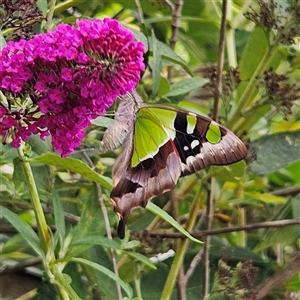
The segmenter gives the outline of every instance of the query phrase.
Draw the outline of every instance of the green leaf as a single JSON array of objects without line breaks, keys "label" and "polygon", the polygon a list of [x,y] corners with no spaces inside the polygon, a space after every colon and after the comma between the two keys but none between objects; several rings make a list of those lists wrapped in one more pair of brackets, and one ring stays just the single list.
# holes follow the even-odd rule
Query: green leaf
[{"label": "green leaf", "polygon": [[266,53],[268,52],[269,44],[268,40],[264,31],[262,28],[257,27],[251,34],[245,47],[243,51],[239,65],[240,76],[242,80],[249,80],[254,73],[257,67]]},{"label": "green leaf", "polygon": [[170,216],[170,215],[150,201],[147,205],[146,207],[147,209],[148,210],[155,214],[167,222],[185,236],[192,241],[198,243],[202,244],[203,242],[197,239],[192,236],[180,225],[175,221],[173,217]]},{"label": "green leaf", "polygon": [[110,189],[112,189],[112,180],[109,178],[99,174],[92,169],[80,160],[68,157],[69,158],[62,158],[58,155],[49,153],[41,156],[30,159],[29,162],[37,162],[55,166],[63,168],[82,175],[82,176],[87,177],[86,178],[98,183],[104,187]]},{"label": "green leaf", "polygon": [[15,188],[14,186],[8,178],[4,176],[0,173],[1,192],[2,194],[5,191],[7,191],[9,194],[13,196],[14,194],[15,192],[16,194]]},{"label": "green leaf", "polygon": [[230,165],[224,166],[212,166],[210,167],[208,175],[213,174],[213,178],[214,177],[219,180],[226,181],[235,182],[239,182],[243,177],[244,179],[246,168],[246,164],[243,160],[236,163]]},{"label": "green leaf", "polygon": [[194,76],[193,75],[185,61],[178,55],[168,46],[161,42],[157,40],[154,34],[153,34],[151,38],[149,39],[150,45],[150,50],[151,50],[153,54],[152,67],[152,80],[153,78],[152,96],[154,99],[157,94],[159,89],[160,79],[160,74],[162,69],[162,65],[163,65],[162,59],[167,60],[168,60],[173,63],[179,64],[184,70],[192,76]]},{"label": "green leaf", "polygon": [[6,42],[3,36],[1,30],[0,33],[0,49],[4,48],[6,46]]},{"label": "green leaf", "polygon": [[95,119],[91,120],[91,124],[101,127],[103,127],[108,128],[114,121],[114,119],[106,117],[100,116]]},{"label": "green leaf", "polygon": [[81,245],[85,244],[96,245],[100,245],[106,248],[111,248],[116,250],[120,250],[121,248],[120,244],[115,241],[102,236],[89,236],[76,240],[71,243],[71,245]]},{"label": "green leaf", "polygon": [[47,9],[47,0],[37,0],[36,3],[36,5],[40,10],[43,14],[44,17],[46,17]]},{"label": "green leaf", "polygon": [[60,240],[62,243],[65,238],[65,223],[63,206],[61,202],[60,198],[56,190],[53,190],[52,193],[52,204],[53,206],[55,223],[60,239]]},{"label": "green leaf", "polygon": [[176,96],[188,94],[190,92],[196,89],[201,87],[208,82],[208,80],[203,78],[186,78],[188,79],[184,79],[170,86],[170,90],[168,94],[165,95],[165,97],[174,97]]},{"label": "green leaf", "polygon": [[298,274],[294,276],[285,283],[285,285],[287,289],[287,290],[296,292],[298,295],[300,292],[300,283],[299,285],[300,279],[300,273],[298,273]]},{"label": "green leaf", "polygon": [[160,52],[159,43],[154,34],[152,34],[152,40],[151,38],[152,44],[153,59],[152,72],[152,77],[153,83],[152,92],[152,96],[154,99],[157,94],[159,89],[160,78],[160,74],[162,67],[162,56],[161,58],[162,53]]},{"label": "green leaf", "polygon": [[[185,49],[187,49],[192,61],[195,60],[199,63],[204,62],[208,62],[212,63],[217,61],[218,53],[218,45],[220,25],[220,16],[211,17],[211,11],[206,13],[210,15],[210,18],[205,17],[202,15],[199,19],[199,15],[195,18],[188,18],[188,31],[187,35],[182,29],[178,33],[180,40],[183,45]],[[196,12],[201,4],[202,0],[197,2],[197,8],[193,0],[190,4],[194,6],[194,12]],[[209,2],[210,4],[215,2],[209,1],[207,2],[203,2],[203,5],[207,6]],[[185,10],[186,1],[183,7]]]},{"label": "green leaf", "polygon": [[167,94],[170,90],[170,85],[168,79],[164,78],[166,77],[161,76],[160,79],[160,81],[158,93],[157,97],[160,98],[164,95]]},{"label": "green leaf", "polygon": [[24,222],[18,215],[12,212],[6,208],[2,206],[0,206],[0,210],[1,214],[8,222],[12,224],[12,225],[23,237],[37,254],[43,257],[43,252],[39,239],[37,235],[28,223]]},{"label": "green leaf", "polygon": [[80,220],[76,226],[74,227],[71,244],[68,248],[66,256],[71,257],[76,256],[85,251],[93,245],[89,243],[82,243],[76,244],[76,241],[80,240],[96,238],[105,234],[105,228],[102,211],[99,206],[97,190],[94,187],[90,192],[85,194],[85,198],[81,199],[84,205],[83,211],[81,215]]},{"label": "green leaf", "polygon": [[40,139],[41,138],[37,135],[34,135],[30,136],[28,143],[31,147],[32,152],[36,153],[38,155],[42,155],[46,153],[51,152],[52,147],[50,143],[49,138],[46,138],[44,141]]},{"label": "green leaf", "polygon": [[253,251],[254,253],[258,253],[269,247],[273,247],[276,245],[281,245],[282,247],[286,246],[291,245],[296,242],[295,241],[295,233],[293,230],[293,226],[284,226],[286,227],[277,228],[273,228],[269,230],[267,234],[264,234],[263,239],[261,239],[259,243],[254,247]]},{"label": "green leaf", "polygon": [[248,132],[253,126],[257,124],[257,123],[262,117],[263,116],[270,111],[271,107],[271,104],[267,103],[268,104],[258,105],[260,106],[255,106],[248,110],[247,113],[246,113],[242,116],[245,117],[245,122],[243,125],[243,131]]},{"label": "green leaf", "polygon": [[[177,54],[167,45],[159,41],[154,36],[150,39],[150,51],[151,49],[153,53],[153,57],[155,54],[160,56],[159,57],[160,61],[162,58],[176,64],[179,64],[189,75],[193,76],[193,74],[190,70],[189,67],[185,61]],[[153,46],[155,46],[155,50],[154,48]]]},{"label": "green leaf", "polygon": [[280,204],[285,204],[287,200],[287,198],[273,195],[268,193],[250,192],[245,191],[244,194],[245,197],[259,200],[265,203]]},{"label": "green leaf", "polygon": [[284,132],[263,137],[257,140],[252,143],[252,148],[255,152],[256,156],[256,160],[252,163],[250,165],[251,170],[255,173],[260,174],[268,174],[278,170],[287,166],[296,161],[300,159],[300,131],[293,132]]},{"label": "green leaf", "polygon": [[119,284],[126,293],[129,298],[131,298],[133,294],[132,290],[129,284],[126,283],[117,276],[110,270],[98,264],[83,258],[73,258],[72,261],[75,262],[89,266],[98,271],[104,274],[108,277],[112,279]]},{"label": "green leaf", "polygon": [[54,270],[54,274],[56,281],[56,283],[60,285],[65,290],[72,300],[81,300],[80,298],[73,289],[70,285],[70,278],[68,274],[62,273],[61,272],[56,264],[53,268]]},{"label": "green leaf", "polygon": [[293,218],[298,219],[299,219],[299,225],[294,227],[295,236],[300,237],[300,204],[299,197],[296,197],[291,199],[291,205]]},{"label": "green leaf", "polygon": [[[11,163],[11,162],[14,158],[18,157],[17,150],[10,145],[3,145],[1,142],[0,147],[0,165],[6,164],[7,163]],[[0,97],[0,102],[1,100],[1,95]]]},{"label": "green leaf", "polygon": [[15,185],[16,189],[17,190],[19,191],[24,190],[25,185],[26,181],[25,182],[24,172],[21,160],[18,157],[13,160],[14,167],[13,176],[13,181]]},{"label": "green leaf", "polygon": [[300,166],[300,159],[299,159],[286,168],[287,172],[289,172],[289,174],[293,181],[295,185],[300,185],[300,178],[299,174]]},{"label": "green leaf", "polygon": [[136,252],[126,251],[121,251],[124,253],[145,265],[151,268],[152,269],[156,269],[156,267],[154,263],[148,258],[145,256],[141,254]]}]

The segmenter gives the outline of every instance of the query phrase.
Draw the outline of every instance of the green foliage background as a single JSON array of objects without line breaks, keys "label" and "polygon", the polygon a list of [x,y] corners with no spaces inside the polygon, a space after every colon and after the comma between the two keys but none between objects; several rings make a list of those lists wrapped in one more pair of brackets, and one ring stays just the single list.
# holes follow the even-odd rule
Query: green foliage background
[{"label": "green foliage background", "polygon": [[[218,111],[220,122],[238,134],[249,147],[248,161],[222,167],[214,167],[180,180],[175,190],[154,199],[147,209],[136,209],[130,216],[126,238],[122,240],[116,239],[114,230],[118,221],[108,197],[112,186],[111,169],[119,151],[103,154],[98,149],[105,125],[104,119],[97,119],[88,131],[82,149],[64,160],[52,151],[49,140],[44,142],[33,136],[25,147],[25,157],[20,157],[17,150],[8,145],[1,145],[0,199],[1,203],[1,262],[3,270],[16,269],[21,264],[37,257],[39,263],[26,270],[41,279],[38,290],[32,294],[33,299],[157,299],[202,299],[205,273],[210,279],[209,299],[255,299],[258,294],[257,287],[275,274],[286,269],[299,251],[300,223],[300,116],[299,112],[300,48],[300,5],[294,1],[279,1],[273,15],[264,15],[264,5],[255,1],[233,1],[228,4],[223,90]],[[158,102],[179,105],[188,110],[209,115],[213,107],[213,87],[219,52],[219,40],[222,10],[222,2],[185,0],[182,9],[175,50],[170,50],[169,41],[172,31],[172,11],[169,5],[181,2],[133,0],[115,1],[74,0],[51,2],[38,0],[37,4],[45,16],[53,8],[53,18],[47,22],[50,30],[61,22],[74,23],[77,18],[94,18],[115,17],[134,32],[137,39],[144,42],[148,50],[145,56],[148,66],[138,88],[145,102]],[[243,226],[269,221],[291,220],[294,225],[280,227],[273,223],[273,227],[213,234],[210,241],[209,260],[202,255],[203,245],[190,236],[188,232],[203,240],[206,227],[204,219],[209,194],[214,200],[213,229],[225,229],[232,226]],[[36,221],[23,168],[24,159],[30,163],[50,238],[47,248],[36,231]],[[291,293],[300,293],[299,274],[288,278],[269,293],[269,299],[282,299]],[[103,198],[113,236],[110,240],[105,224],[105,218],[99,204],[99,197]],[[280,19],[285,28],[284,32],[265,26],[264,17],[275,22]],[[150,258],[174,249],[174,255],[162,261],[154,262]],[[1,45],[8,39],[12,31],[2,27]],[[264,79],[268,73],[277,84],[272,91]],[[287,79],[281,83],[275,80],[272,72],[286,75]],[[282,87],[287,85],[294,94],[281,94]],[[175,278],[184,279],[189,270],[193,271],[185,284]],[[292,27],[295,31],[292,44],[287,42]],[[178,224],[170,217],[175,211],[178,215]],[[240,81],[231,69],[237,67],[239,72]],[[289,14],[284,10],[292,5],[296,8]],[[176,239],[174,233],[183,233],[184,239]],[[172,67],[172,79],[168,80],[168,67]],[[250,274],[250,281],[243,281],[244,274]],[[47,30],[44,21],[38,30]],[[197,257],[201,257],[194,269],[193,263]],[[211,83],[203,87],[206,77]],[[208,276],[205,264],[210,266]],[[247,12],[252,21],[244,17]],[[117,293],[119,285],[122,296]]]}]

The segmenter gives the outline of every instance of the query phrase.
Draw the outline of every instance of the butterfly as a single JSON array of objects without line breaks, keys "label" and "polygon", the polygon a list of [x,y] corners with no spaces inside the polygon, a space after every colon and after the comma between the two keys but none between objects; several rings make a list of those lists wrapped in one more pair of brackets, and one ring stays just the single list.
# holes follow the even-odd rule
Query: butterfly
[{"label": "butterfly", "polygon": [[123,145],[123,150],[115,162],[112,173],[114,186],[110,196],[119,217],[118,236],[124,239],[126,222],[132,209],[139,206],[145,207],[150,199],[174,188],[179,178],[196,172],[211,165],[227,165],[243,159],[247,153],[247,149],[243,142],[234,134],[223,126],[208,118],[170,106],[145,104],[136,91],[123,97],[117,109],[113,123],[107,128],[100,143],[100,151],[111,151]]}]

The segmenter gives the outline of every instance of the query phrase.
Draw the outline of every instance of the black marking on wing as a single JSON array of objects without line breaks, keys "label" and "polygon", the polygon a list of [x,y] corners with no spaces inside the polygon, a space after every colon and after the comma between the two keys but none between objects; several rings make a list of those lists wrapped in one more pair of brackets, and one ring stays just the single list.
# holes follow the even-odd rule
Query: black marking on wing
[{"label": "black marking on wing", "polygon": [[[187,121],[186,114],[178,112],[174,122],[174,126],[176,133],[175,140],[174,138],[174,143],[176,147],[180,157],[182,163],[186,165],[187,158],[191,156],[195,156],[201,152],[203,137],[202,139],[202,135],[206,133],[209,122],[204,127],[202,133],[198,130],[196,126],[192,134],[187,133],[188,122]],[[192,148],[192,144],[195,140],[199,142],[199,144]]]},{"label": "black marking on wing", "polygon": [[181,161],[182,171],[181,176],[189,175],[202,169],[212,165],[227,165],[238,161],[244,158],[247,153],[247,148],[238,137],[221,125],[217,124],[219,126],[221,133],[221,138],[219,142],[213,144],[207,140],[206,135],[212,120],[201,116],[197,116],[197,121],[194,129],[192,133],[187,133],[188,125],[186,114],[182,112],[178,112],[174,121],[175,135],[174,143],[176,147]]}]

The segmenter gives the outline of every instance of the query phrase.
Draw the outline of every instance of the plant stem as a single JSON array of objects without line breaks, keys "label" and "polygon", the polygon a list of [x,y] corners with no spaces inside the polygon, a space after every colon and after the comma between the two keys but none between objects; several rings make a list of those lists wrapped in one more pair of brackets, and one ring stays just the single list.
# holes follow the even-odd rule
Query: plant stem
[{"label": "plant stem", "polygon": [[[257,223],[250,224],[242,226],[234,226],[222,228],[218,229],[204,230],[200,232],[194,232],[192,233],[193,237],[198,238],[198,239],[208,235],[216,235],[240,231],[250,231],[263,228],[279,228],[287,226],[300,225],[300,218],[295,219],[283,220],[265,222]],[[180,238],[181,239],[186,237],[183,234],[179,233],[172,233],[154,232],[150,232],[152,231],[146,233],[151,237],[169,238],[176,239],[176,238]]]},{"label": "plant stem", "polygon": [[68,299],[76,300],[80,300],[80,298],[72,288],[66,280],[63,275],[58,268],[58,266],[54,264],[52,268],[54,276],[55,276],[56,285],[59,296],[61,300],[70,300]]},{"label": "plant stem", "polygon": [[65,11],[71,7],[77,6],[82,3],[86,1],[87,0],[67,0],[65,1],[60,3],[56,5],[54,10],[54,14],[58,14],[64,11]]},{"label": "plant stem", "polygon": [[24,172],[28,188],[31,198],[32,205],[36,220],[39,235],[42,247],[46,256],[47,251],[50,245],[50,236],[48,232],[48,228],[47,225],[40,200],[32,171],[29,162],[27,162],[23,150],[22,146],[18,148],[19,159],[20,158]]},{"label": "plant stem", "polygon": [[[21,161],[29,192],[31,197],[31,201],[37,225],[40,242],[45,255],[44,256],[43,261],[46,272],[51,278],[54,275],[56,281],[60,283],[63,275],[57,271],[57,267],[54,263],[55,259],[54,253],[48,253],[51,246],[51,237],[48,231],[48,228],[43,210],[40,200],[35,181],[32,171],[31,167],[24,154],[22,145],[17,150]],[[56,288],[60,299],[63,300],[68,300],[69,298],[68,293],[62,288],[61,284],[56,284]],[[67,284],[64,285],[71,289],[71,287]],[[80,299],[79,298],[72,298],[74,299]]]},{"label": "plant stem", "polygon": [[[186,240],[182,240],[178,247],[177,251],[175,256],[167,279],[164,288],[161,298],[162,299],[167,300],[171,298],[172,292],[174,286],[181,266],[183,261],[184,255],[186,251],[189,241],[188,239],[184,239]],[[201,194],[197,194],[195,198],[191,208],[189,217],[185,229],[190,232],[193,228],[202,202],[200,200],[202,196]]]},{"label": "plant stem", "polygon": [[[245,208],[241,207],[238,207],[238,224],[239,226],[243,226],[247,223],[245,221],[246,213]],[[246,233],[245,231],[241,231],[238,233],[239,239],[238,245],[245,248],[246,246]]]},{"label": "plant stem", "polygon": [[[205,242],[203,250],[204,275],[203,286],[203,299],[205,299],[209,297],[210,289],[210,262],[209,258],[210,256],[210,252],[211,236],[207,235],[205,238]],[[214,207],[213,191],[215,184],[215,179],[211,177],[210,185],[211,187],[207,201],[206,214],[206,230],[211,230],[212,226]]]},{"label": "plant stem", "polygon": [[138,298],[142,299],[141,284],[141,280],[140,275],[142,271],[140,267],[140,265],[141,264],[137,263],[135,269],[134,268],[135,273],[134,280],[134,285],[136,290],[136,294]]}]

